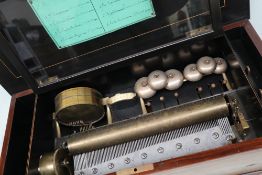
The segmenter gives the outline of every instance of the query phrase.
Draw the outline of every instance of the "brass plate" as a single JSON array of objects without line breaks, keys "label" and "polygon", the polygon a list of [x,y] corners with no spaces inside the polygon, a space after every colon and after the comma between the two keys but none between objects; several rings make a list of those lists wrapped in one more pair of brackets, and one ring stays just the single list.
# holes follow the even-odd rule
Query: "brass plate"
[{"label": "brass plate", "polygon": [[104,108],[102,104],[102,96],[99,92],[94,89],[86,87],[78,87],[76,88],[72,88],[64,91],[58,94],[55,98],[56,117],[59,123],[69,126],[82,126],[90,124],[99,121],[103,117],[105,113]]}]

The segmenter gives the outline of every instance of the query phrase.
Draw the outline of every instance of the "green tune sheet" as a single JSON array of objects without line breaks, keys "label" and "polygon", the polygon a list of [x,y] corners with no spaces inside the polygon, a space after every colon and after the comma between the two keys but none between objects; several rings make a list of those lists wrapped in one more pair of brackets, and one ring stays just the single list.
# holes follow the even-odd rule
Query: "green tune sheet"
[{"label": "green tune sheet", "polygon": [[150,18],[155,17],[155,12],[153,7],[152,0],[28,0],[28,2],[44,27],[59,49],[78,44],[101,36]]}]

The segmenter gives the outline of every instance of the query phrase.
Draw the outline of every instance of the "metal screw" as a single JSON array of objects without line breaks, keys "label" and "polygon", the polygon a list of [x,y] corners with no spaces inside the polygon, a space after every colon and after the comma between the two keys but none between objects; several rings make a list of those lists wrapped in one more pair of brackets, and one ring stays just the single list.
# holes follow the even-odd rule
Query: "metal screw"
[{"label": "metal screw", "polygon": [[200,143],[200,139],[199,138],[195,138],[194,141],[195,144],[199,144]]},{"label": "metal screw", "polygon": [[159,78],[160,75],[158,74],[156,74],[152,77],[157,78]]},{"label": "metal screw", "polygon": [[147,154],[146,153],[142,153],[141,156],[142,159],[146,159],[147,158]]},{"label": "metal screw", "polygon": [[179,95],[176,91],[174,94],[175,97],[178,97]]},{"label": "metal screw", "polygon": [[98,173],[98,169],[97,168],[93,168],[92,170],[93,174],[97,174]]},{"label": "metal screw", "polygon": [[216,88],[216,84],[214,83],[213,83],[209,86],[212,88]]},{"label": "metal screw", "polygon": [[219,133],[215,132],[212,134],[212,136],[214,139],[218,139],[219,137]]},{"label": "metal screw", "polygon": [[177,149],[181,149],[182,148],[182,144],[181,143],[177,143],[176,146]]},{"label": "metal screw", "polygon": [[144,81],[141,83],[142,87],[146,87],[148,84],[148,82]]},{"label": "metal screw", "polygon": [[160,99],[160,101],[164,101],[165,99],[165,97],[161,96]]},{"label": "metal screw", "polygon": [[126,158],[124,162],[126,163],[124,164],[128,164],[132,161],[131,160],[130,158]]},{"label": "metal screw", "polygon": [[232,135],[228,135],[226,138],[227,141],[232,141],[233,140],[233,136]]},{"label": "metal screw", "polygon": [[160,147],[157,149],[158,153],[163,153],[164,152],[164,148],[162,147]]},{"label": "metal screw", "polygon": [[200,92],[204,91],[203,90],[203,89],[200,85],[198,88],[197,86],[197,91]]},{"label": "metal screw", "polygon": [[115,164],[112,163],[108,164],[108,168],[111,169],[115,168],[114,167],[114,165]]}]

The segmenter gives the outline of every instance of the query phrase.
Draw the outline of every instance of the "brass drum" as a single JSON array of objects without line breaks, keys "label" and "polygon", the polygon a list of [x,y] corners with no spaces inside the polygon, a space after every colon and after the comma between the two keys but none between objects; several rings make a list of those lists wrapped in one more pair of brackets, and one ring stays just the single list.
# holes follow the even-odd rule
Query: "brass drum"
[{"label": "brass drum", "polygon": [[64,125],[71,126],[82,126],[90,124],[99,121],[103,117],[105,113],[104,108],[102,104],[102,96],[99,92],[94,89],[86,87],[79,87],[75,88],[72,88],[64,91],[58,94],[55,98],[56,119],[60,123]]}]

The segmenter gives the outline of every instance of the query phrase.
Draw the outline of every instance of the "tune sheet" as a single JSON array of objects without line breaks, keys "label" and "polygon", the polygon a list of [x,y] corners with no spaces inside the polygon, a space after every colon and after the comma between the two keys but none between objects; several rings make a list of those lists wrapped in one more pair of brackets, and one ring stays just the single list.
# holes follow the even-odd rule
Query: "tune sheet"
[{"label": "tune sheet", "polygon": [[124,0],[27,0],[40,21],[59,49],[71,46],[93,39],[129,26],[148,19],[155,17],[155,11],[151,0],[134,0],[130,1]]}]

